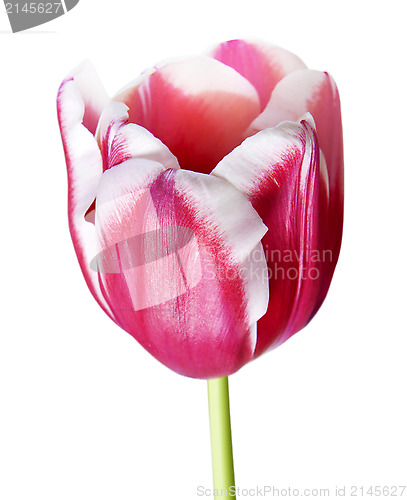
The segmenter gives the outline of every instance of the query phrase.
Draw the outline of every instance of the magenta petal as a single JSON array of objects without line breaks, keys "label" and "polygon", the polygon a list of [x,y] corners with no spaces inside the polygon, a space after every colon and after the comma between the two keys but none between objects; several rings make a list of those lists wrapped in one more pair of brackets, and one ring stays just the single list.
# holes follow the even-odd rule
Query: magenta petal
[{"label": "magenta petal", "polygon": [[325,158],[328,177],[329,193],[329,203],[326,227],[323,235],[324,247],[332,252],[332,260],[323,263],[324,273],[324,282],[316,308],[321,305],[327,292],[338,259],[341,244],[343,221],[344,178],[342,129],[340,103],[338,91],[333,79],[329,74],[312,70],[301,70],[289,74],[278,83],[264,112],[253,122],[249,133],[253,133],[264,128],[274,126],[284,120],[297,120],[307,112],[311,113],[315,121],[319,145]]},{"label": "magenta petal", "polygon": [[210,51],[208,55],[233,68],[250,82],[256,89],[259,95],[261,108],[263,110],[268,102],[274,88],[279,81],[289,73],[296,70],[306,68],[305,64],[295,55],[288,51],[276,46],[242,40],[233,40],[222,43]]},{"label": "magenta petal", "polygon": [[101,281],[108,301],[123,328],[136,338],[152,355],[176,372],[192,377],[207,378],[228,375],[237,370],[252,358],[256,342],[255,332],[252,326],[266,311],[268,293],[267,282],[263,281],[266,265],[260,242],[266,229],[248,200],[223,179],[183,170],[164,169],[157,163],[146,160],[131,160],[104,172],[98,193],[96,208],[96,225],[100,241],[99,268]]},{"label": "magenta petal", "polygon": [[258,340],[256,348],[256,356],[268,348],[277,346],[306,325],[313,315],[324,280],[322,265],[324,219],[323,215],[327,206],[327,193],[325,184],[321,180],[318,145],[312,125],[305,120],[300,123],[285,122],[273,129],[266,129],[247,139],[217,166],[212,174],[222,176],[247,196],[269,229],[262,241],[268,265],[270,297],[267,313],[258,321]]},{"label": "magenta petal", "polygon": [[83,63],[67,77],[61,85],[58,93],[57,102],[58,116],[66,160],[68,175],[68,211],[70,232],[81,269],[90,290],[94,297],[107,314],[112,317],[111,311],[104,298],[99,287],[97,276],[89,269],[89,263],[96,253],[95,229],[93,223],[86,221],[92,218],[89,210],[95,198],[98,184],[102,174],[102,159],[96,139],[93,135],[102,110],[108,99],[94,70],[88,63]]}]

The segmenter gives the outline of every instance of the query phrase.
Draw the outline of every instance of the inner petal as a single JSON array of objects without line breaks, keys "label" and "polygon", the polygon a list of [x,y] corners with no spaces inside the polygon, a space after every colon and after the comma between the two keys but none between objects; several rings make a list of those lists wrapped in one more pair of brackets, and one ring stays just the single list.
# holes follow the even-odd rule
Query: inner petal
[{"label": "inner petal", "polygon": [[210,56],[233,68],[253,84],[259,94],[261,107],[262,111],[266,106],[275,86],[284,76],[293,71],[306,68],[305,64],[295,55],[286,50],[279,47],[262,43],[256,43],[243,40],[233,40],[222,43],[209,52]]},{"label": "inner petal", "polygon": [[186,60],[167,63],[157,69],[134,87],[127,89],[115,98],[129,106],[129,121],[144,127],[163,142],[177,158],[181,168],[209,174],[220,160],[242,142],[245,131],[251,122],[261,112],[258,95],[253,85],[233,69],[211,58],[203,56]]}]

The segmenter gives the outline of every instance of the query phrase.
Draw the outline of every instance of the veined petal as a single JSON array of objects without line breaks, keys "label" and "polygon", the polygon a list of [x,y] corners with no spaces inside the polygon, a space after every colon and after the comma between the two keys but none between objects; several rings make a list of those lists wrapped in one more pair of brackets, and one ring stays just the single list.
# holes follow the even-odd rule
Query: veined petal
[{"label": "veined petal", "polygon": [[97,266],[106,297],[124,329],[137,339],[150,353],[167,366],[182,374],[197,378],[208,378],[232,374],[252,358],[256,342],[255,331],[250,327],[266,312],[268,296],[267,269],[260,241],[267,229],[248,200],[223,179],[179,169],[164,169],[160,164],[147,160],[128,160],[104,172],[98,193],[96,208],[96,225],[100,247]]},{"label": "veined petal", "polygon": [[339,255],[342,235],[343,219],[344,180],[342,126],[339,94],[333,78],[329,74],[312,70],[299,70],[288,75],[278,83],[265,110],[253,123],[250,129],[250,134],[264,128],[274,126],[284,120],[296,120],[307,112],[311,113],[315,121],[318,141],[326,162],[329,184],[329,203],[326,229],[323,235],[323,248],[332,253],[332,258],[323,262],[324,273],[323,271],[324,281],[316,308],[317,311],[326,296]]},{"label": "veined petal", "polygon": [[270,98],[272,92],[277,83],[290,72],[300,69],[306,68],[306,66],[300,58],[292,53],[279,47],[259,42],[240,40],[232,40],[220,44],[210,51],[208,55],[233,68],[249,81],[257,90],[260,99],[261,111],[265,108]]},{"label": "veined petal", "polygon": [[185,60],[166,63],[144,77],[133,87],[128,87],[114,99],[122,101],[129,107],[129,121],[144,127],[164,143],[177,158],[181,168],[205,173],[209,173],[220,160],[224,156],[242,141],[247,128],[260,111],[259,98],[253,86],[233,69],[211,58],[202,56]]},{"label": "veined petal", "polygon": [[90,270],[89,263],[96,253],[96,243],[94,225],[85,220],[85,214],[95,197],[98,184],[102,174],[102,160],[99,148],[93,133],[96,129],[96,125],[104,105],[108,99],[93,69],[89,63],[83,63],[64,80],[60,87],[57,98],[57,104],[58,116],[66,160],[68,175],[68,211],[70,232],[81,269],[91,293],[108,315],[112,317],[111,312],[101,293],[97,278]]},{"label": "veined petal", "polygon": [[102,152],[103,160],[103,171],[132,158],[140,158],[149,159],[160,163],[166,168],[180,168],[176,158],[163,143],[143,127],[128,122],[128,108],[124,103],[120,102],[112,101],[105,109],[100,119],[97,135]]},{"label": "veined petal", "polygon": [[266,315],[258,321],[258,340],[256,350],[257,356],[270,347],[276,347],[305,326],[312,316],[320,291],[322,281],[321,268],[321,229],[320,211],[325,212],[327,205],[327,192],[324,184],[320,187],[319,149],[316,140],[316,136],[311,124],[304,120],[300,123],[285,122],[274,128],[264,130],[247,139],[219,163],[212,173],[224,178],[247,196],[262,219],[269,229],[262,241],[267,261],[269,273],[270,300]]},{"label": "veined petal", "polygon": [[327,165],[330,189],[330,194],[339,196],[341,189],[343,197],[343,164],[342,131],[339,94],[333,78],[327,73],[308,69],[292,72],[278,83],[265,110],[253,122],[250,129],[252,134],[265,128],[273,127],[286,120],[296,121],[306,113],[310,112],[315,121],[319,145],[324,154]]}]

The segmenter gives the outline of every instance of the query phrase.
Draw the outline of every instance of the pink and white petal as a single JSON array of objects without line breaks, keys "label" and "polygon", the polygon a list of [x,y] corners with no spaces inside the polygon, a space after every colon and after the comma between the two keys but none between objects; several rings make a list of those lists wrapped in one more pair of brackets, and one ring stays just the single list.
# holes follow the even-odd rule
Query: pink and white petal
[{"label": "pink and white petal", "polygon": [[[89,266],[90,260],[96,255],[96,243],[94,225],[85,220],[85,215],[93,201],[95,197],[98,184],[102,174],[102,160],[99,148],[92,132],[97,116],[101,111],[103,100],[100,84],[91,67],[85,62],[64,80],[60,87],[57,98],[57,106],[58,116],[66,160],[68,177],[68,212],[70,232],[81,269],[89,289],[95,298],[108,315],[112,317],[110,309],[102,296],[96,276],[92,275]],[[95,88],[94,100],[92,100],[92,88]]]},{"label": "pink and white petal", "polygon": [[[192,194],[195,206],[195,211],[200,210],[209,217],[208,222],[213,220],[220,235],[239,267],[239,276],[245,284],[247,303],[247,323],[251,325],[264,315],[267,309],[268,297],[267,267],[263,247],[261,243],[262,238],[267,231],[267,228],[246,198],[221,179],[214,181],[212,177],[192,172],[182,171],[175,177],[177,191],[182,194],[187,204]],[[232,260],[227,265],[227,256],[221,256],[226,264],[225,269],[233,269]],[[256,344],[253,339],[253,349]],[[228,280],[230,276],[225,276]]]},{"label": "pink and white petal", "polygon": [[247,128],[260,111],[259,99],[255,88],[244,78],[231,68],[209,57],[202,56],[179,61],[167,62],[145,77],[141,82],[121,93],[115,100],[122,100],[129,107],[129,121],[144,127],[164,143],[177,158],[181,168],[205,173],[209,173],[225,154],[241,143]]},{"label": "pink and white petal", "polygon": [[249,81],[257,90],[260,99],[261,111],[265,108],[270,98],[272,92],[277,83],[290,72],[307,67],[304,63],[297,55],[279,47],[264,43],[245,40],[232,40],[220,44],[211,50],[208,55],[233,68]]},{"label": "pink and white petal", "polygon": [[255,119],[250,128],[250,133],[254,133],[265,128],[273,127],[286,120],[296,121],[307,112],[311,113],[315,121],[319,145],[325,157],[329,180],[330,200],[335,206],[335,212],[343,203],[343,148],[341,114],[339,93],[332,77],[327,73],[307,69],[294,72],[288,75],[277,85],[265,110]]},{"label": "pink and white petal", "polygon": [[334,80],[329,74],[312,70],[304,70],[291,73],[281,80],[274,90],[268,105],[262,114],[253,123],[249,133],[255,132],[264,128],[274,126],[284,120],[296,120],[306,112],[310,112],[315,120],[318,139],[319,144],[325,158],[329,182],[329,200],[327,228],[323,236],[324,240],[324,249],[331,252],[331,258],[324,262],[326,281],[321,293],[317,308],[321,305],[327,292],[338,259],[341,244],[343,221],[344,180],[343,149],[341,114],[339,94]]},{"label": "pink and white petal", "polygon": [[221,160],[211,173],[228,181],[237,189],[242,192],[252,201],[263,197],[263,190],[272,195],[277,194],[289,174],[292,160],[297,166],[298,159],[302,157],[305,131],[304,125],[297,122],[290,122],[286,121],[275,127],[263,130],[248,138],[239,146]]},{"label": "pink and white petal", "polygon": [[84,105],[83,125],[94,135],[96,131],[100,116],[103,110],[109,101],[109,97],[104,88],[94,68],[89,61],[84,61],[79,65],[65,78],[64,83],[70,80],[74,81],[76,88]]},{"label": "pink and white petal", "polygon": [[159,162],[166,168],[180,168],[176,158],[162,142],[151,134],[148,130],[138,125],[128,122],[128,108],[124,103],[120,102],[112,101],[105,109],[100,119],[97,135],[103,158],[103,171],[132,158],[141,158],[148,159]]},{"label": "pink and white petal", "polygon": [[327,196],[326,189],[320,189],[319,151],[314,130],[311,124],[304,120],[300,123],[285,122],[274,128],[264,130],[249,138],[219,163],[212,173],[224,178],[247,196],[262,219],[269,229],[262,241],[268,265],[270,297],[267,313],[258,321],[256,357],[270,347],[275,347],[283,342],[306,325],[312,316],[320,290],[322,279],[320,262],[314,260],[321,250],[321,228],[320,211],[325,212],[327,204]]},{"label": "pink and white petal", "polygon": [[122,102],[126,102],[129,97],[133,94],[143,81],[148,79],[157,69],[157,66],[152,68],[148,68],[143,71],[138,77],[127,84],[117,92],[113,98],[114,101]]},{"label": "pink and white petal", "polygon": [[[126,301],[133,301],[133,309],[147,307],[155,300],[147,289],[132,286],[138,272],[145,273],[145,269],[149,270],[154,264],[154,259],[150,259],[148,252],[154,253],[158,250],[154,242],[147,238],[157,230],[155,217],[151,217],[151,199],[148,195],[149,187],[161,173],[165,171],[165,167],[160,163],[144,159],[130,159],[104,172],[97,194],[95,223],[96,227],[99,252],[92,262],[91,268],[98,273],[106,299],[110,304],[112,309],[116,312],[125,307]],[[115,286],[111,286],[110,279],[118,281]],[[147,266],[132,265],[141,261]],[[162,293],[167,293],[163,288]]]},{"label": "pink and white petal", "polygon": [[178,169],[163,170],[160,165],[150,161],[137,159],[128,161],[104,172],[97,199],[96,222],[101,248],[99,270],[106,297],[124,329],[137,339],[158,360],[177,372],[194,378],[207,378],[232,374],[252,358],[256,340],[250,328],[266,310],[268,297],[267,283],[262,280],[266,271],[264,253],[259,245],[266,229],[248,200],[223,179]]}]

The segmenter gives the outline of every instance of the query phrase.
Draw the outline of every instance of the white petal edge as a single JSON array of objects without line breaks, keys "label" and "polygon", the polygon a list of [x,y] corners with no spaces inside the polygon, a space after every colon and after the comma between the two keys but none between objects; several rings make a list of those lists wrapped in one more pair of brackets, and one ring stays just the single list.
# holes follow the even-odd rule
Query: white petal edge
[{"label": "white petal edge", "polygon": [[[90,269],[89,265],[96,252],[95,228],[93,224],[85,221],[84,215],[96,196],[97,187],[102,173],[102,160],[99,148],[94,136],[82,123],[85,112],[85,98],[93,102],[93,111],[99,112],[107,96],[100,88],[104,89],[90,63],[84,62],[79,66],[64,80],[59,90],[57,99],[58,115],[68,171],[68,206],[69,226],[81,269],[92,294],[109,316],[113,319],[112,313],[101,292],[97,277]],[[95,88],[96,101],[92,101],[92,88]]]},{"label": "white petal edge", "polygon": [[[246,139],[228,155],[220,161],[211,174],[225,179],[250,199],[262,191],[262,186],[266,178],[274,177],[272,172],[287,161],[285,157],[290,151],[302,151],[301,137],[304,133],[303,126],[297,122],[285,121],[275,127],[265,129]],[[311,114],[304,119],[313,129],[313,122]]]}]

